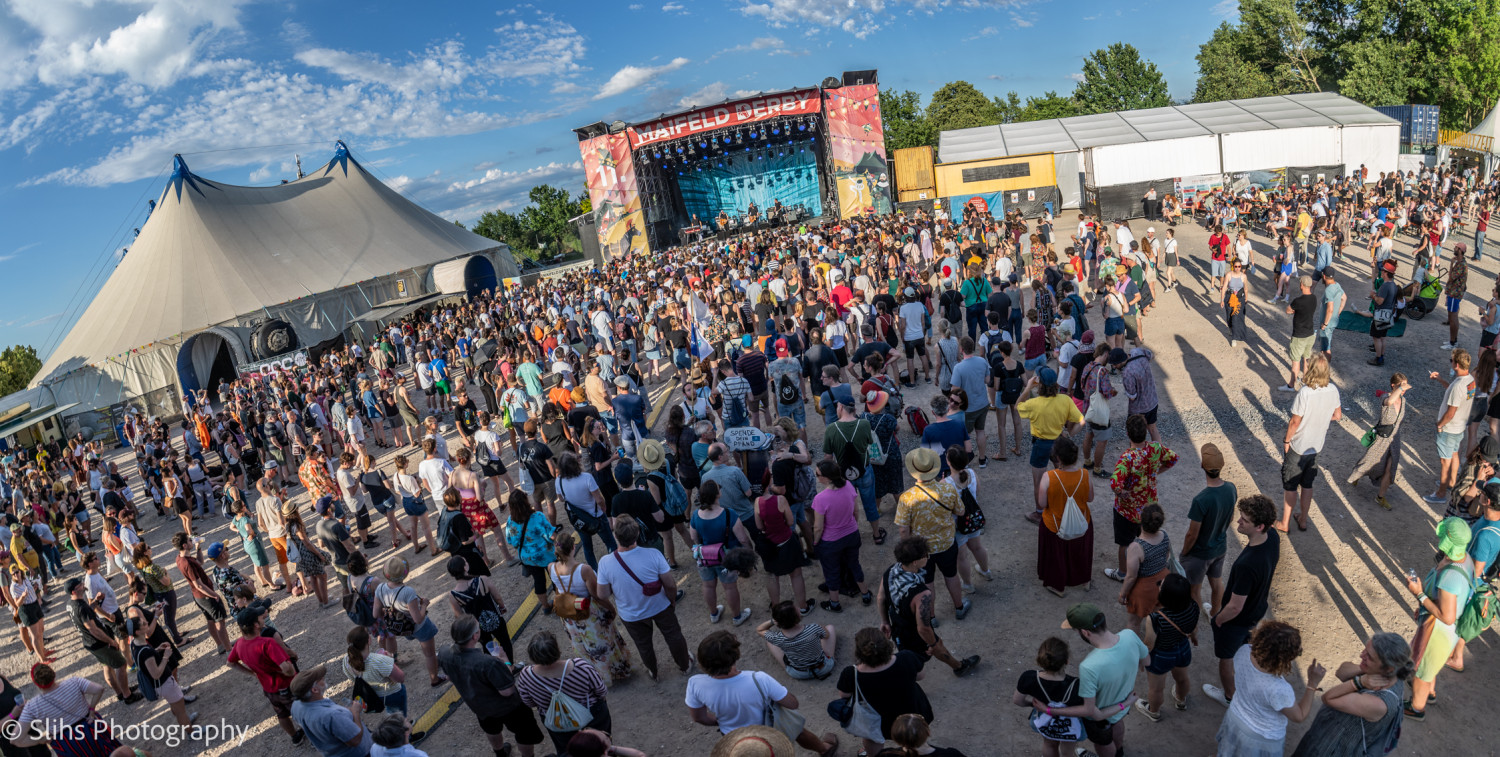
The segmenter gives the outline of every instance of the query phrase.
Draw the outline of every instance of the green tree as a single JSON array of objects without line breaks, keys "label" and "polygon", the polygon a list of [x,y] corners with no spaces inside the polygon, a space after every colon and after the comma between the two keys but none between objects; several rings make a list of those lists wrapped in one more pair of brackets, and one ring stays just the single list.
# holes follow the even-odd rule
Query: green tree
[{"label": "green tree", "polygon": [[1009,91],[1004,98],[998,96],[991,99],[995,110],[996,123],[1011,123],[1021,120],[1020,115],[1024,108],[1016,91]]},{"label": "green tree", "polygon": [[926,116],[934,135],[945,131],[997,124],[1001,122],[995,102],[966,81],[957,81],[946,84],[932,95],[926,110]]},{"label": "green tree", "polygon": [[524,226],[519,217],[503,210],[485,212],[471,230],[477,234],[507,244],[518,253],[527,250],[535,250],[535,239]]},{"label": "green tree", "polygon": [[879,95],[883,131],[888,155],[898,149],[934,145],[936,134],[923,111],[919,94],[913,91],[880,90]]},{"label": "green tree", "polygon": [[1347,65],[1338,81],[1340,93],[1365,104],[1375,106],[1407,104],[1413,88],[1409,46],[1390,39],[1377,38],[1358,42],[1345,47],[1340,59]]},{"label": "green tree", "polygon": [[1197,103],[1268,96],[1278,93],[1272,78],[1251,57],[1251,52],[1246,49],[1245,34],[1237,27],[1224,22],[1216,30],[1208,42],[1200,46],[1197,58],[1199,73],[1193,100]]},{"label": "green tree", "polygon": [[1083,78],[1076,87],[1073,96],[1083,114],[1101,113],[1142,108],[1164,107],[1171,104],[1164,78],[1153,63],[1142,58],[1135,46],[1125,43],[1114,43],[1107,48],[1094,51],[1084,61],[1082,71]]},{"label": "green tree", "polygon": [[27,345],[13,345],[0,352],[0,396],[8,395],[25,389],[41,368],[42,364],[34,347]]},{"label": "green tree", "polygon": [[1017,112],[1013,120],[1017,122],[1023,122],[1063,118],[1081,114],[1078,105],[1072,98],[1062,96],[1053,91],[1049,90],[1040,97],[1028,97],[1023,107]]}]

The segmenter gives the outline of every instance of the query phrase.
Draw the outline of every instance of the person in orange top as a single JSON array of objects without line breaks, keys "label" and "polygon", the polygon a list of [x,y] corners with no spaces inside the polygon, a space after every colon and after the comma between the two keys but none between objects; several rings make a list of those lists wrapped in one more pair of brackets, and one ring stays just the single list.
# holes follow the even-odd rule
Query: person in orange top
[{"label": "person in orange top", "polygon": [[[1080,585],[1089,586],[1091,581],[1094,533],[1090,508],[1094,495],[1089,473],[1081,467],[1078,447],[1065,433],[1055,441],[1052,453],[1053,468],[1040,480],[1038,500],[1045,504],[1038,532],[1037,571],[1045,589],[1062,598],[1067,587]],[[1083,517],[1086,526],[1082,533],[1065,540],[1059,531],[1067,532],[1062,521],[1070,498]]]},{"label": "person in orange top", "polygon": [[326,464],[326,453],[321,449],[313,448],[309,450],[307,458],[298,469],[298,475],[301,482],[308,492],[310,497],[315,503],[322,498],[326,497],[336,500],[340,499],[341,495],[337,484],[329,473]]}]

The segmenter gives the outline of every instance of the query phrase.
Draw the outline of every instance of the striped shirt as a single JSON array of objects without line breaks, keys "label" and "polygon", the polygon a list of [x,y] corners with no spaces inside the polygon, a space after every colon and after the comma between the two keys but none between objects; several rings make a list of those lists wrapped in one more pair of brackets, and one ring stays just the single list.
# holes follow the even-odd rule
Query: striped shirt
[{"label": "striped shirt", "polygon": [[581,658],[573,658],[565,668],[561,680],[540,675],[535,666],[529,666],[522,670],[516,680],[516,686],[523,702],[537,711],[538,715],[545,721],[545,714],[553,695],[558,689],[585,707],[590,707],[607,696],[605,683],[595,668],[588,661]]},{"label": "striped shirt", "polygon": [[766,633],[765,638],[767,642],[781,649],[785,654],[786,664],[796,669],[806,671],[817,670],[824,665],[824,654],[820,642],[828,635],[823,626],[817,623],[804,623],[801,629],[789,638],[780,627],[772,626]]},{"label": "striped shirt", "polygon": [[19,720],[23,725],[31,721],[44,720],[54,728],[60,725],[71,725],[82,721],[89,713],[91,709],[85,697],[89,681],[80,677],[70,677],[56,683],[52,689],[41,693],[26,702],[20,715]]},{"label": "striped shirt", "polygon": [[[1121,370],[1123,388],[1129,396],[1128,412],[1132,414],[1144,414],[1156,408],[1159,403],[1151,370],[1154,354],[1145,348],[1137,348],[1131,352],[1131,358]],[[1135,357],[1146,357],[1139,360]]]}]

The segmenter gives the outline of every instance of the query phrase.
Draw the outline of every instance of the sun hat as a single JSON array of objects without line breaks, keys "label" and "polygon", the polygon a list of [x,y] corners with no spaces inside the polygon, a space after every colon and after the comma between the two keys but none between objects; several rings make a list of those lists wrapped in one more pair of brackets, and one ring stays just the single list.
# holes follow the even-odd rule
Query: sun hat
[{"label": "sun hat", "polygon": [[405,557],[393,556],[387,560],[382,571],[385,578],[398,583],[404,581],[409,573],[409,565]]},{"label": "sun hat", "polygon": [[641,442],[637,448],[637,457],[642,467],[647,471],[654,471],[661,468],[665,460],[665,452],[661,442],[654,439],[649,439]]},{"label": "sun hat", "polygon": [[933,480],[941,474],[941,460],[937,452],[927,447],[916,447],[906,454],[904,463],[908,471],[916,480],[924,482]]},{"label": "sun hat", "polygon": [[865,405],[868,412],[877,413],[883,409],[889,400],[889,393],[878,389],[863,392]]},{"label": "sun hat", "polygon": [[738,728],[723,736],[715,745],[710,753],[710,757],[794,757],[796,747],[791,740],[776,728],[760,725],[751,725]]},{"label": "sun hat", "polygon": [[1472,531],[1468,523],[1457,517],[1448,517],[1441,521],[1436,527],[1435,531],[1439,538],[1437,549],[1451,560],[1458,562],[1465,559],[1468,547],[1472,537]]}]

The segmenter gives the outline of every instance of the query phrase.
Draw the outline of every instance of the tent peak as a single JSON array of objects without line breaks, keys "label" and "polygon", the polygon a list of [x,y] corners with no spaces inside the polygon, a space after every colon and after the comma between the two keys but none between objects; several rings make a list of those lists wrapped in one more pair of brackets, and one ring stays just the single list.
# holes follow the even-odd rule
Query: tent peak
[{"label": "tent peak", "polygon": [[[352,159],[349,149],[344,141],[341,139],[336,141],[336,149],[333,157],[330,161],[324,175],[333,170],[336,164],[342,169],[346,177],[348,174],[348,164]],[[355,165],[358,166],[357,160]]]}]

